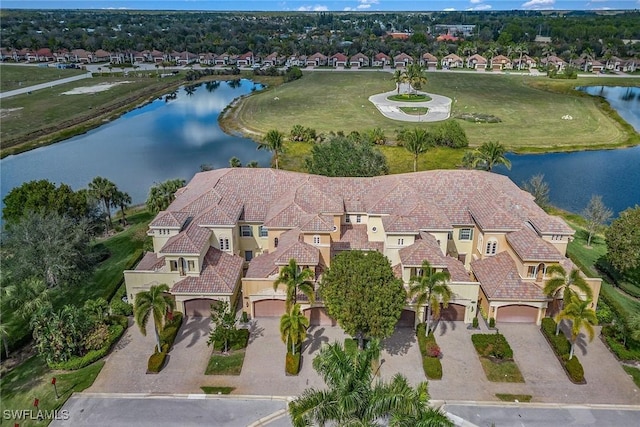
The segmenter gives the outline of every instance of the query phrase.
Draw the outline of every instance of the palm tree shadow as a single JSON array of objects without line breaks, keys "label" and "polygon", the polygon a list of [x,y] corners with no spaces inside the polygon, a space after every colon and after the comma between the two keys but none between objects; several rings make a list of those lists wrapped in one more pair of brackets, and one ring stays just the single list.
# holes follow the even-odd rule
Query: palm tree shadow
[{"label": "palm tree shadow", "polygon": [[434,328],[433,326],[434,334],[435,336],[436,332],[436,331],[440,330],[439,331],[438,335],[441,336],[445,335],[450,328],[453,332],[456,328],[456,322],[448,320],[445,320],[439,319],[434,322]]},{"label": "palm tree shadow", "polygon": [[254,319],[253,319],[249,322],[249,326],[248,329],[250,334],[249,335],[249,344],[253,343],[257,338],[263,336],[264,330],[264,328],[258,325],[258,321]]},{"label": "palm tree shadow", "polygon": [[582,333],[580,333],[577,338],[575,344],[575,348],[580,350],[580,351],[583,356],[587,354],[587,348],[588,340],[586,334]]},{"label": "palm tree shadow", "polygon": [[190,338],[190,342],[185,346],[188,348],[192,347],[199,341],[201,337],[209,335],[210,329],[210,317],[187,317],[181,328],[173,345],[180,343],[185,340]]},{"label": "palm tree shadow", "polygon": [[413,328],[401,327],[403,328],[397,327],[392,335],[384,340],[382,343],[382,348],[391,355],[403,355],[407,354],[412,345],[416,342],[416,337]]},{"label": "palm tree shadow", "polygon": [[324,335],[325,329],[324,327],[311,326],[308,330],[309,336],[303,345],[303,351],[304,353],[307,349],[310,356],[321,348],[323,344],[327,344],[329,342],[329,338]]}]

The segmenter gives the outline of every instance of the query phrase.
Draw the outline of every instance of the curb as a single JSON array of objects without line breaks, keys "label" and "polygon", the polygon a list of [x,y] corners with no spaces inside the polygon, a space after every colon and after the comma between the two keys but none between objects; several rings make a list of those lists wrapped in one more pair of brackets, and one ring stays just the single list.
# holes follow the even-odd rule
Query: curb
[{"label": "curb", "polygon": [[270,423],[271,422],[281,418],[287,415],[288,411],[287,409],[282,409],[278,411],[277,411],[262,418],[248,425],[247,427],[259,427],[264,426]]},{"label": "curb", "polygon": [[108,393],[86,392],[75,393],[71,396],[82,397],[111,398],[123,398],[140,399],[144,398],[159,399],[165,399],[169,398],[174,399],[198,400],[213,399],[252,400],[286,401],[287,403],[292,398],[289,396],[276,396],[254,395],[233,395],[194,393]]}]

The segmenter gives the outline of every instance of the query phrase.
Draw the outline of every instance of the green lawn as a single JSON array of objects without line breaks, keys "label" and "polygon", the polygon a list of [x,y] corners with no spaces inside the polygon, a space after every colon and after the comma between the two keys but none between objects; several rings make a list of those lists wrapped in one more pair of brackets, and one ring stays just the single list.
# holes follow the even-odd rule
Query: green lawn
[{"label": "green lawn", "polygon": [[240,375],[245,356],[245,349],[237,350],[231,352],[227,355],[217,353],[212,355],[206,368],[205,375]]},{"label": "green lawn", "polygon": [[421,94],[398,94],[390,96],[386,98],[391,101],[404,102],[426,102],[431,100],[431,97]]},{"label": "green lawn", "polygon": [[481,364],[488,380],[492,382],[519,382],[521,383],[525,382],[523,377],[517,365],[514,361],[508,361],[496,362],[484,357],[480,357]]},{"label": "green lawn", "polygon": [[231,394],[232,391],[235,390],[235,387],[230,387],[210,386],[201,386],[202,391],[206,394],[212,394],[217,395],[222,394],[226,395]]},{"label": "green lawn", "polygon": [[428,110],[428,108],[422,107],[399,107],[401,111],[402,111],[407,114],[412,115],[423,115],[427,114]]},{"label": "green lawn", "polygon": [[[510,149],[521,151],[565,150],[580,147],[592,148],[628,144],[639,140],[637,133],[619,122],[601,107],[599,99],[571,89],[575,86],[589,84],[608,84],[637,85],[640,79],[582,78],[577,81],[553,81],[549,79],[520,76],[447,73],[429,73],[429,81],[422,90],[450,97],[454,100],[452,113],[477,113],[493,115],[502,119],[501,123],[478,124],[460,121],[473,147],[490,140],[500,141]],[[397,130],[416,127],[415,123],[399,122],[383,117],[367,98],[374,94],[393,90],[394,84],[390,74],[385,72],[333,72],[329,73],[306,73],[302,79],[250,96],[222,119],[222,125],[229,130],[247,129],[260,134],[275,128],[287,133],[294,124],[314,128],[320,133],[332,131],[364,131],[377,127],[381,127],[392,140]],[[422,123],[420,127],[431,129],[438,124]],[[562,115],[572,115],[573,120],[563,120]]]},{"label": "green lawn", "polygon": [[623,368],[632,378],[637,387],[640,387],[640,369],[633,367],[624,365]]},{"label": "green lawn", "polygon": [[[65,373],[51,371],[39,356],[34,356],[4,376],[0,381],[1,398],[0,403],[1,412],[5,414],[4,410],[35,410],[33,404],[35,398],[39,400],[39,410],[46,411],[60,409],[73,392],[80,392],[91,386],[104,365],[104,361],[99,361],[79,370]],[[4,415],[0,421],[0,425],[12,426],[18,423],[25,426],[43,426],[48,425],[50,421],[31,421],[24,423],[20,420],[7,419]],[[51,380],[56,376],[56,385],[60,398],[57,400]]]},{"label": "green lawn", "polygon": [[60,69],[45,67],[15,65],[7,64],[2,64],[0,67],[0,92],[3,92],[20,88],[39,84],[86,73],[86,71],[75,69]]},{"label": "green lawn", "polygon": [[523,402],[530,402],[533,396],[529,395],[519,394],[514,394],[496,393],[496,397],[502,401],[511,402],[516,402],[514,401]]}]

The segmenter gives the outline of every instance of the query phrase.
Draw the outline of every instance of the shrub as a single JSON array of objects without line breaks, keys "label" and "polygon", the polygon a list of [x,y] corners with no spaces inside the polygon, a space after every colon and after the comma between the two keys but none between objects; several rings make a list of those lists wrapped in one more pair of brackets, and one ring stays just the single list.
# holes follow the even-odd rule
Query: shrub
[{"label": "shrub", "polygon": [[436,145],[442,146],[446,146],[454,148],[458,148],[469,147],[468,139],[464,130],[458,122],[453,120],[449,120],[440,124],[436,130],[436,137],[435,139]]},{"label": "shrub", "polygon": [[108,324],[114,325],[118,324],[119,325],[125,330],[128,326],[128,319],[126,316],[122,315],[111,315],[106,318]]},{"label": "shrub", "polygon": [[510,360],[513,359],[513,352],[511,348],[503,335],[497,334],[475,334],[471,336],[475,349],[481,356],[492,357],[499,359],[506,359]]},{"label": "shrub", "polygon": [[564,355],[569,354],[570,350],[570,343],[563,334],[555,335],[556,323],[553,319],[549,318],[543,318],[542,321],[542,332],[546,335],[552,346],[555,352],[560,356]]},{"label": "shrub", "polygon": [[437,380],[442,379],[442,367],[440,359],[433,357],[423,357],[423,368],[424,372],[428,379]]},{"label": "shrub", "polygon": [[249,319],[248,320],[248,315],[246,311],[244,311],[242,312],[241,321],[244,323],[248,323]]},{"label": "shrub", "polygon": [[300,353],[293,354],[288,351],[286,355],[285,366],[285,370],[286,374],[291,375],[298,375],[300,368],[300,362],[301,358]]},{"label": "shrub", "polygon": [[584,372],[583,367],[579,361],[577,356],[573,356],[573,359],[566,360],[565,365],[569,378],[575,383],[580,383],[584,382]]},{"label": "shrub", "polygon": [[76,370],[85,367],[107,355],[113,345],[122,335],[125,329],[121,325],[118,324],[112,325],[108,327],[109,335],[108,341],[99,349],[90,351],[81,357],[73,357],[66,362],[54,363],[48,363],[49,367],[56,370]]},{"label": "shrub", "polygon": [[346,338],[344,341],[344,348],[345,352],[351,354],[355,354],[358,348],[358,341],[352,338]]},{"label": "shrub", "polygon": [[474,317],[472,321],[472,327],[477,329],[479,326],[479,321],[477,317]]},{"label": "shrub", "polygon": [[432,358],[436,358],[440,357],[441,353],[441,350],[439,346],[434,342],[428,342],[426,346],[426,354],[427,356]]},{"label": "shrub", "polygon": [[[237,329],[234,334],[229,341],[228,345],[228,349],[232,351],[238,350],[247,347],[250,333],[248,329]],[[219,351],[223,351],[224,343],[220,341],[216,341],[213,346],[214,350]]]},{"label": "shrub", "polygon": [[133,313],[133,308],[132,304],[126,303],[118,298],[114,298],[110,304],[111,314],[114,315],[131,316]]},{"label": "shrub", "polygon": [[108,342],[109,338],[109,331],[107,325],[103,323],[99,323],[85,338],[84,341],[84,345],[85,349],[89,351],[94,350],[98,350],[104,346]]},{"label": "shrub", "polygon": [[156,373],[160,372],[163,367],[166,360],[167,353],[163,351],[159,353],[155,353],[150,356],[148,362],[148,367],[147,371],[152,373]]},{"label": "shrub", "polygon": [[166,343],[170,350],[172,347],[178,332],[178,327],[174,326],[169,326],[164,328],[162,332],[160,334],[160,339],[161,345]]},{"label": "shrub", "polygon": [[494,328],[495,326],[495,318],[491,317],[489,319],[489,326],[490,328]]}]

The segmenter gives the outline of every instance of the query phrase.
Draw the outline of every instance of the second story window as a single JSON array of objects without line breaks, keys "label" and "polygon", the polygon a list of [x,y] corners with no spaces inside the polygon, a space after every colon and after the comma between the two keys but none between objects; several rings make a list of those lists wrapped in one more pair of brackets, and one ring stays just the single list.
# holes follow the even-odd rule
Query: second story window
[{"label": "second story window", "polygon": [[259,236],[263,238],[264,237],[268,237],[268,230],[264,226],[260,226],[259,229]]},{"label": "second story window", "polygon": [[315,245],[319,245],[321,241],[320,238],[320,236],[316,235],[314,235],[313,238],[313,244]]},{"label": "second story window", "polygon": [[346,215],[345,220],[346,223],[350,223],[350,216],[348,215]]},{"label": "second story window", "polygon": [[473,236],[473,230],[470,228],[463,228],[459,230],[459,240],[465,240],[467,241],[472,240]]},{"label": "second story window", "polygon": [[397,241],[398,246],[403,246],[404,244],[404,240],[403,238],[399,238]]},{"label": "second story window", "polygon": [[356,215],[356,223],[361,223],[362,221],[362,216],[360,215]]},{"label": "second story window", "polygon": [[227,238],[220,238],[219,241],[220,246],[220,250],[229,250],[230,246],[229,245],[229,239]]},{"label": "second story window", "polygon": [[497,251],[497,241],[492,239],[488,241],[487,242],[485,252],[486,255],[495,255]]},{"label": "second story window", "polygon": [[251,237],[253,236],[252,227],[249,225],[242,225],[241,228],[241,236],[244,237]]}]

